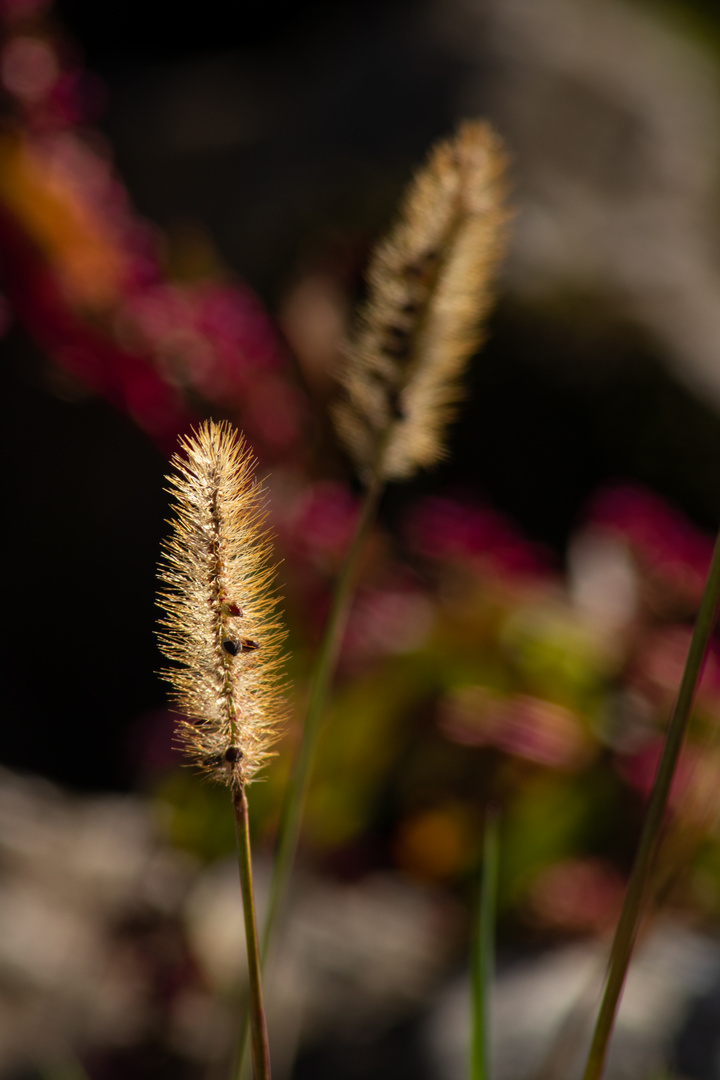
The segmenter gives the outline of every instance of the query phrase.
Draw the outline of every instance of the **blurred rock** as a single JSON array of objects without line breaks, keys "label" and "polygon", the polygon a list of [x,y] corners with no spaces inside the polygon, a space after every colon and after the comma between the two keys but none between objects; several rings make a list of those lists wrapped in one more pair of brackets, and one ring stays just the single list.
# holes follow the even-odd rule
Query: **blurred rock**
[{"label": "blurred rock", "polygon": [[600,0],[428,0],[420,6],[349,7],[344,17],[319,28],[308,18],[290,53],[279,46],[258,54],[246,48],[145,67],[112,72],[110,128],[122,165],[147,211],[159,221],[194,216],[208,223],[232,261],[261,286],[288,273],[288,260],[341,232],[366,230],[369,238],[385,229],[396,195],[428,145],[464,116],[488,115],[506,140],[513,163],[513,199],[517,209],[505,285],[514,295],[535,300],[569,292],[598,297],[651,333],[679,379],[720,405],[720,292],[715,204],[720,156],[720,71],[712,47],[658,7]]},{"label": "blurred rock", "polygon": [[[198,1068],[225,1067],[234,1046],[238,991],[245,981],[245,945],[237,866],[233,859],[202,869],[192,858],[166,845],[156,826],[150,804],[138,796],[73,797],[47,782],[1,770],[0,781],[0,1074],[71,1061],[74,1055],[91,1062],[93,1076],[115,1076],[120,1064],[130,1074],[142,1057]],[[438,892],[410,884],[394,873],[373,875],[350,885],[312,878],[300,880],[267,993],[275,1075],[288,1075],[299,1044],[340,1034],[345,1038],[375,1038],[422,1007],[442,978],[453,936],[453,905]],[[262,911],[270,867],[259,858],[256,868],[258,906]]]},{"label": "blurred rock", "polygon": [[0,771],[0,926],[0,1069],[4,1073],[25,1063],[45,1064],[66,1058],[72,1047],[79,1052],[101,1045],[122,1046],[144,1037],[154,1013],[147,1005],[153,977],[149,955],[145,971],[128,951],[126,927],[130,917],[166,921],[178,908],[195,868],[193,861],[161,844],[147,806],[136,796],[73,797],[43,780]]},{"label": "blurred rock", "polygon": [[[300,1044],[339,1040],[349,1046],[357,1039],[375,1041],[394,1026],[424,1007],[443,977],[454,932],[452,928],[453,906],[436,891],[412,885],[395,873],[375,874],[355,883],[343,884],[307,877],[300,880],[284,932],[265,983],[274,1074],[287,1075]],[[229,861],[208,869],[198,880],[185,908],[190,939],[217,993],[226,993],[244,978],[244,937],[235,862]],[[269,881],[269,867],[260,862],[255,872],[258,906],[262,910]]]},{"label": "blurred rock", "polygon": [[605,0],[576,3],[570,0],[455,0],[435,6],[447,43],[467,65],[466,79],[458,94],[459,113],[489,112],[507,141],[514,160],[516,218],[508,267],[508,287],[520,294],[548,297],[557,291],[582,291],[611,298],[622,312],[650,330],[678,376],[696,391],[708,394],[720,406],[720,273],[717,262],[716,198],[720,144],[720,81],[717,62],[711,51],[652,8]]},{"label": "blurred rock", "polygon": [[[607,953],[592,942],[581,942],[542,953],[536,957],[499,965],[492,1009],[492,1052],[495,1080],[521,1080],[542,1075],[557,1033],[567,1024],[577,1006],[581,1014],[573,1020],[574,1030],[558,1061],[558,1075],[574,1080],[582,1076]],[[694,1002],[714,989],[720,976],[720,941],[666,919],[656,925],[636,953],[625,988],[604,1076],[609,1080],[637,1080],[641,1077],[660,1076],[673,1064],[683,1043],[686,1018],[697,1014]],[[429,1050],[442,1080],[458,1080],[467,1076],[467,1053],[469,1037],[469,983],[462,979],[447,989],[426,1029]],[[682,1075],[689,1080],[716,1080],[718,1072],[689,1071],[687,1060]],[[715,1011],[715,1031],[720,1015]]]}]

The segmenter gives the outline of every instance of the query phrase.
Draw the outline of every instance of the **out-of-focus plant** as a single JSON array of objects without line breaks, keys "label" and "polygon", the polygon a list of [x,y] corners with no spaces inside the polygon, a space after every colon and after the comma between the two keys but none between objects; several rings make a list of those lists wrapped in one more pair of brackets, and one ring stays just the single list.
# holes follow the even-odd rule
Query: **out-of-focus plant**
[{"label": "out-of-focus plant", "polygon": [[585,1080],[601,1080],[620,997],[644,910],[648,903],[648,892],[662,834],[663,823],[687,725],[705,662],[720,603],[720,533],[710,566],[674,707],[667,729],[638,848],[612,945],[602,1002],[597,1017],[584,1075]]},{"label": "out-of-focus plant", "polygon": [[[548,553],[528,542],[497,512],[464,495],[424,498],[406,510],[401,544],[392,546],[376,524],[339,655],[339,677],[319,744],[315,779],[308,796],[304,835],[317,863],[353,875],[388,861],[414,880],[465,892],[480,855],[484,813],[488,797],[502,806],[498,903],[502,926],[536,938],[607,932],[615,923],[623,898],[631,840],[651,785],[667,715],[687,647],[692,598],[676,601],[685,581],[707,572],[711,542],[682,516],[647,491],[622,487],[599,492],[573,539],[567,580],[554,568]],[[656,873],[667,903],[714,918],[720,910],[720,849],[714,823],[720,760],[713,743],[720,718],[717,644],[713,642],[671,797],[667,836]],[[329,589],[356,511],[344,488],[324,483],[297,498],[289,519],[308,524],[291,546],[297,574],[304,579],[305,598],[318,621],[322,614],[322,581]],[[273,829],[283,769],[259,789],[260,828]],[[680,540],[661,577],[650,556],[673,520]],[[652,505],[659,529],[641,534],[633,523]],[[632,507],[632,515],[608,518],[607,505]],[[307,678],[300,657],[299,686]]]},{"label": "out-of-focus plant", "polygon": [[313,675],[302,734],[283,805],[263,937],[263,953],[268,953],[288,887],[326,702],[351,605],[357,569],[386,482],[407,479],[420,469],[438,461],[444,453],[443,434],[460,391],[459,376],[481,337],[482,321],[490,305],[492,276],[502,250],[507,213],[504,204],[504,158],[498,138],[486,124],[465,123],[453,138],[439,144],[416,176],[401,205],[399,222],[374,254],[369,271],[370,292],[340,378],[343,394],[335,409],[336,426],[367,486],[357,523],[337,579]]},{"label": "out-of-focus plant", "polygon": [[[125,412],[168,453],[196,415],[211,406],[230,415],[247,434],[260,458],[276,459],[300,448],[304,416],[304,403],[262,305],[247,286],[231,279],[202,238],[180,237],[175,254],[159,232],[136,214],[112,165],[107,145],[90,124],[103,98],[102,86],[77,63],[76,52],[51,20],[47,4],[7,2],[0,10],[0,80],[5,97],[0,122],[0,285],[5,292],[4,323],[14,314],[55,365],[68,393],[76,385],[103,396]],[[170,258],[161,256],[163,246],[170,249]]]},{"label": "out-of-focus plant", "polygon": [[338,577],[314,673],[301,741],[284,804],[265,929],[266,949],[287,888],[328,691],[349,613],[357,568],[384,486],[391,480],[404,480],[444,456],[444,431],[461,392],[459,379],[470,356],[481,340],[484,319],[491,303],[493,275],[502,252],[507,215],[504,199],[504,158],[499,139],[486,123],[464,123],[453,138],[438,144],[414,179],[402,203],[397,224],[373,256],[368,275],[370,290],[340,377],[342,396],[335,408],[336,427],[367,487],[355,530]]}]

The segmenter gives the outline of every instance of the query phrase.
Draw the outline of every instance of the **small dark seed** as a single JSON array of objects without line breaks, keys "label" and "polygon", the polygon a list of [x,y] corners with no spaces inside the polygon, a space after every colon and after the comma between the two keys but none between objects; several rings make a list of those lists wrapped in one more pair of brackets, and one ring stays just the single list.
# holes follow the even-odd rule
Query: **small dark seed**
[{"label": "small dark seed", "polygon": [[243,639],[241,643],[240,648],[243,653],[255,651],[259,648],[259,644],[253,640],[247,639]]},{"label": "small dark seed", "polygon": [[242,615],[242,611],[236,602],[227,602],[224,606],[227,610],[227,614],[233,617],[238,617]]},{"label": "small dark seed", "polygon": [[405,418],[405,413],[400,401],[399,392],[396,390],[392,390],[388,395],[388,405],[392,418],[396,420],[400,420]]},{"label": "small dark seed", "polygon": [[398,374],[396,369],[393,368],[388,370],[376,369],[368,372],[368,378],[375,384],[385,392],[397,382]]},{"label": "small dark seed", "polygon": [[243,753],[238,747],[230,746],[225,752],[225,760],[229,763],[237,763],[243,757]]},{"label": "small dark seed", "polygon": [[230,639],[222,640],[222,649],[228,654],[235,657],[241,650],[242,646],[238,641]]},{"label": "small dark seed", "polygon": [[383,351],[388,355],[396,358],[401,359],[407,356],[410,350],[410,343],[406,336],[404,339],[386,340],[383,345]]},{"label": "small dark seed", "polygon": [[439,252],[434,249],[429,249],[422,254],[416,262],[407,264],[404,269],[405,275],[410,278],[421,279],[430,271],[439,258]]}]

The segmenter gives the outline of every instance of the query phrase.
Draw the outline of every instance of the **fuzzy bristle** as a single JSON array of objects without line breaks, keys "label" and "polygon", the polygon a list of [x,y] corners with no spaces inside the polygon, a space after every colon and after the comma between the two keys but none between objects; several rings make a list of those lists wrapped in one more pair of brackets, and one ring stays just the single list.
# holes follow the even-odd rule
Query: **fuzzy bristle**
[{"label": "fuzzy bristle", "polygon": [[237,786],[249,781],[266,760],[284,714],[280,648],[285,635],[277,619],[270,542],[264,530],[263,491],[254,478],[254,460],[242,438],[229,424],[209,421],[181,443],[182,455],[172,457],[174,472],[169,478],[173,500],[172,532],[163,545],[159,575],[163,586],[158,601],[164,612],[158,641],[165,656],[178,665],[162,672],[172,688],[174,703],[184,716],[179,733],[183,747],[202,770],[217,779]]},{"label": "fuzzy bristle", "polygon": [[503,251],[508,214],[504,204],[505,159],[499,138],[486,123],[465,122],[454,137],[437,145],[407,190],[395,228],[375,252],[369,270],[369,295],[340,378],[343,395],[334,412],[337,430],[363,475],[388,480],[406,479],[422,467],[432,466],[444,455],[443,434],[461,394],[459,380],[467,360],[482,340],[482,325],[492,301],[491,280]]}]

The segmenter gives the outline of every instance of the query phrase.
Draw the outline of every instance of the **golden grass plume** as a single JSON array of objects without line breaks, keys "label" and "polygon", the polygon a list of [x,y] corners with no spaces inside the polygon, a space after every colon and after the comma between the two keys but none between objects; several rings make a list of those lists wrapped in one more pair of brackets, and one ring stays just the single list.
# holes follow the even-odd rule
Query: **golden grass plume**
[{"label": "golden grass plume", "polygon": [[434,465],[443,455],[443,433],[462,394],[459,382],[465,363],[482,340],[482,325],[492,301],[491,279],[504,249],[508,213],[504,204],[506,163],[500,139],[486,122],[464,122],[452,139],[438,143],[406,192],[395,227],[375,251],[368,272],[369,294],[340,377],[342,396],[333,413],[338,431],[362,474],[388,480],[406,479],[420,468]]},{"label": "golden grass plume", "polygon": [[163,543],[159,575],[162,585],[158,601],[164,612],[158,637],[163,654],[177,665],[161,672],[171,686],[174,703],[186,719],[181,721],[180,740],[191,758],[206,773],[237,788],[252,778],[267,758],[284,715],[281,645],[285,635],[277,618],[271,543],[264,528],[263,489],[254,478],[254,460],[242,437],[227,423],[208,422],[180,442],[181,453],[172,458],[173,474],[168,477],[174,502],[170,536]]}]

